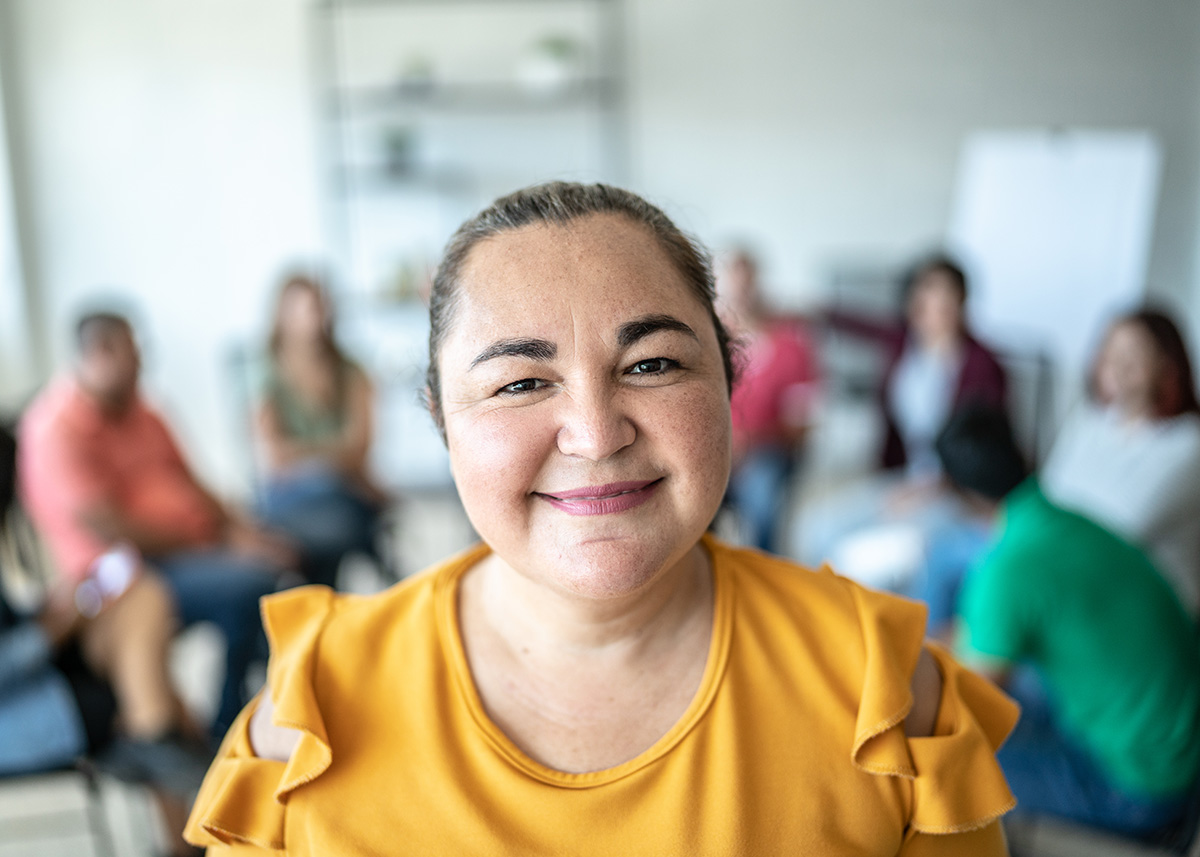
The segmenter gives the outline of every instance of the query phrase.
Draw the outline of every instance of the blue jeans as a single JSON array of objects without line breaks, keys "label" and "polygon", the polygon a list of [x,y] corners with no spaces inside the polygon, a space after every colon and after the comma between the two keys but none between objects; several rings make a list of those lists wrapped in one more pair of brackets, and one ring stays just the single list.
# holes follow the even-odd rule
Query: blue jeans
[{"label": "blue jeans", "polygon": [[1013,814],[1050,815],[1136,837],[1152,834],[1178,820],[1186,809],[1187,795],[1165,798],[1131,794],[1114,785],[1089,752],[1057,728],[1051,706],[1033,671],[1021,670],[1007,691],[1022,705],[1022,714],[1015,729],[996,756],[1019,803]]},{"label": "blue jeans", "polygon": [[796,459],[791,451],[769,447],[763,447],[749,452],[731,475],[725,502],[734,509],[748,529],[750,544],[762,550],[779,554],[782,547],[779,543],[779,521],[788,504],[789,490]]},{"label": "blue jeans", "polygon": [[216,737],[223,736],[246,702],[245,681],[249,666],[258,658],[265,658],[267,647],[259,611],[259,599],[275,590],[280,570],[268,564],[243,557],[223,549],[208,549],[175,553],[153,560],[172,590],[182,623],[185,627],[198,622],[211,622],[219,628],[227,645],[223,686],[216,716],[212,725],[212,734]]},{"label": "blue jeans", "polygon": [[930,607],[927,626],[930,633],[938,634],[950,626],[957,612],[958,598],[970,568],[983,556],[993,538],[993,528],[981,522],[959,518],[945,523],[932,534],[927,542],[925,566],[911,591],[904,593],[923,601]]},{"label": "blue jeans", "polygon": [[338,567],[345,556],[354,552],[376,557],[375,535],[380,510],[337,473],[325,468],[306,469],[274,478],[264,488],[258,514],[266,525],[287,535],[299,545],[303,573],[309,582],[335,586]]}]

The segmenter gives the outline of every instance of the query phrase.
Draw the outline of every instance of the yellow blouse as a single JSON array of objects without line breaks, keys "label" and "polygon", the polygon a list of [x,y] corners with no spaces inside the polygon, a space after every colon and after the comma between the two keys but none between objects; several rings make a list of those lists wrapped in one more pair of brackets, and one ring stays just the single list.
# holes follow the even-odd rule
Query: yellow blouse
[{"label": "yellow blouse", "polygon": [[416,855],[993,855],[1007,853],[997,819],[1015,804],[993,754],[1016,720],[1016,707],[994,687],[931,646],[945,683],[934,737],[906,739],[902,722],[911,705],[910,680],[923,643],[924,607],[865,589],[826,570],[817,572],[705,538],[714,566],[715,617],[706,670],[692,704],[672,729],[642,755],[611,769],[580,774],[555,771],[528,758],[488,719],[472,682],[457,625],[456,592],[461,574],[488,553],[481,545],[374,597],[338,595],[321,586],[293,590],[265,600],[264,612],[273,653],[267,680],[276,708],[273,722],[302,731],[288,763],[254,758],[248,739],[249,706],[230,731],[200,793],[187,828],[187,839],[214,854]]}]

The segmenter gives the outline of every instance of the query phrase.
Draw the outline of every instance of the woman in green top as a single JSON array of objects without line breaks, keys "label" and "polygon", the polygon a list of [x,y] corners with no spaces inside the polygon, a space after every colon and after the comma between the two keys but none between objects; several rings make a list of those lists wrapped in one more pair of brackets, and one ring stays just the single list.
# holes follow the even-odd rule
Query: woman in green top
[{"label": "woman in green top", "polygon": [[286,532],[302,546],[303,568],[310,581],[334,586],[340,560],[350,552],[375,553],[374,533],[384,496],[368,476],[367,463],[373,424],[373,388],[365,372],[342,353],[332,335],[332,316],[327,296],[317,280],[296,274],[286,279],[279,292],[269,344],[268,375],[256,422],[268,469],[260,512],[268,523]]}]

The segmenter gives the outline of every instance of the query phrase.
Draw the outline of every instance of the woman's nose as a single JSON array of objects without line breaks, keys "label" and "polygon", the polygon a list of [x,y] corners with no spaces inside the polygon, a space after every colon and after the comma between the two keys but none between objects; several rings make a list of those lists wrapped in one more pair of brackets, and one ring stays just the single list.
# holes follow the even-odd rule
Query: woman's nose
[{"label": "woman's nose", "polygon": [[620,392],[598,384],[570,392],[564,399],[564,408],[557,437],[558,449],[564,454],[597,461],[606,459],[632,443],[636,437],[635,424],[622,406]]}]

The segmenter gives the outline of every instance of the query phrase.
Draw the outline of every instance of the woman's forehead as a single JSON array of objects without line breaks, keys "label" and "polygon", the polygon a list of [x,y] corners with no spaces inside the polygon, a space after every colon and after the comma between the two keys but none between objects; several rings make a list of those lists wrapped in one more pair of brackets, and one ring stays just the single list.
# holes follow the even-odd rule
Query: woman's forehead
[{"label": "woman's forehead", "polygon": [[1107,344],[1111,347],[1141,350],[1154,350],[1156,344],[1150,334],[1142,325],[1130,320],[1125,320],[1115,324],[1111,329],[1107,338]]},{"label": "woman's forehead", "polygon": [[501,308],[516,303],[526,304],[529,311],[548,314],[566,305],[600,307],[632,301],[639,304],[668,302],[677,303],[687,296],[697,303],[696,296],[656,237],[648,229],[622,216],[605,214],[576,219],[564,225],[539,224],[497,234],[476,245],[467,258],[459,284],[460,299],[468,306]]},{"label": "woman's forehead", "polygon": [[674,266],[659,242],[648,228],[622,215],[605,213],[576,218],[564,224],[542,222],[498,233],[480,242],[471,250],[464,266],[464,282],[479,278],[490,279],[512,273],[527,278],[532,275],[562,276],[576,270],[611,270],[674,271]]}]

